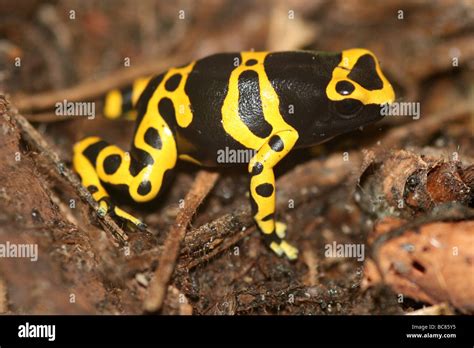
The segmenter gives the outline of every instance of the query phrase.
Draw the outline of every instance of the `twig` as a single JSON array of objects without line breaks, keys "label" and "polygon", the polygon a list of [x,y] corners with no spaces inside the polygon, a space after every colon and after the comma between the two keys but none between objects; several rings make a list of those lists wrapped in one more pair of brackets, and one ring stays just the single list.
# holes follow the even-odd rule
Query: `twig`
[{"label": "twig", "polygon": [[440,129],[440,124],[444,124],[447,122],[451,122],[459,120],[473,114],[472,105],[468,102],[452,107],[454,108],[448,108],[439,112],[430,114],[429,116],[422,118],[417,122],[412,122],[404,124],[389,131],[380,141],[383,146],[375,146],[372,148],[376,154],[378,154],[399,144],[402,140],[408,136],[416,138],[418,142],[431,136],[432,134]]},{"label": "twig", "polygon": [[163,252],[160,256],[159,260],[159,264],[150,283],[147,296],[144,302],[144,309],[149,312],[157,312],[161,307],[165,298],[168,283],[173,273],[179,253],[180,246],[185,236],[187,227],[200,204],[213,187],[218,177],[218,173],[212,173],[204,171],[200,171],[197,176],[191,189],[185,197],[184,207],[178,214],[175,223],[169,232],[163,246]]},{"label": "twig", "polygon": [[[181,256],[177,268],[187,270],[195,267],[209,260],[225,250],[253,232],[252,226],[254,223],[250,213],[250,209],[243,209],[222,216],[197,228],[191,229],[186,233],[180,252]],[[163,253],[164,246],[158,246],[139,255],[130,258],[127,263],[127,274],[133,274],[150,268],[152,263]],[[212,253],[212,255],[207,254]]]},{"label": "twig", "polygon": [[226,239],[216,248],[207,254],[199,258],[197,258],[188,263],[186,266],[187,269],[190,270],[203,263],[211,259],[220,253],[226,250],[232,246],[237,243],[242,239],[250,235],[256,231],[256,226],[251,226],[253,227],[248,228],[241,232],[233,235]]},{"label": "twig", "polygon": [[124,85],[139,77],[153,75],[161,72],[170,66],[179,64],[183,62],[183,58],[178,54],[158,62],[154,61],[141,64],[137,66],[119,70],[109,76],[97,81],[88,81],[71,88],[28,96],[19,96],[15,97],[14,103],[23,113],[52,108],[57,102],[65,99],[69,101],[77,101],[92,100],[114,88]]},{"label": "twig", "polygon": [[226,214],[197,228],[190,230],[187,234],[184,241],[184,245],[181,251],[183,256],[194,259],[210,252],[213,250],[228,238],[253,225],[253,220],[250,213],[250,209],[239,209],[232,213]]},{"label": "twig", "polygon": [[313,249],[309,242],[303,242],[302,255],[303,260],[308,268],[308,272],[306,275],[304,282],[306,286],[313,287],[318,285],[318,260],[314,253]]},{"label": "twig", "polygon": [[[58,155],[48,144],[38,131],[15,109],[11,107],[11,115],[21,132],[25,140],[39,153],[46,157],[55,167],[61,176],[65,178],[68,183],[74,188],[80,197],[86,202],[97,212],[99,208],[97,203],[86,189],[82,185],[77,178],[72,172],[60,159]],[[128,240],[128,236],[123,231],[110,216],[107,215],[99,220],[114,236],[117,240],[123,244]]]},{"label": "twig", "polygon": [[26,119],[30,122],[53,123],[52,122],[66,121],[70,119],[71,118],[59,117],[55,114],[53,112],[49,111],[49,112],[38,113],[32,114],[28,114],[24,115],[25,119]]}]

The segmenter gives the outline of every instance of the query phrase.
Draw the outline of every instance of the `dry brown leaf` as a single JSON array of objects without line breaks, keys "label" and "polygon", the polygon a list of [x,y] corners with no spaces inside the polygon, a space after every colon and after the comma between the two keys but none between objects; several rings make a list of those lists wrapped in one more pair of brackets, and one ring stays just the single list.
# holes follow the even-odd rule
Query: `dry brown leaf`
[{"label": "dry brown leaf", "polygon": [[[438,222],[425,224],[417,229],[408,229],[400,236],[389,240],[381,246],[378,253],[377,262],[378,270],[373,262],[366,263],[364,285],[369,285],[380,280],[379,270],[382,274],[384,280],[395,291],[417,300],[433,304],[446,301],[464,313],[474,313],[474,221],[461,221],[459,222]],[[385,233],[389,226],[397,228],[401,221],[391,220],[378,225],[375,229],[375,234]]]}]

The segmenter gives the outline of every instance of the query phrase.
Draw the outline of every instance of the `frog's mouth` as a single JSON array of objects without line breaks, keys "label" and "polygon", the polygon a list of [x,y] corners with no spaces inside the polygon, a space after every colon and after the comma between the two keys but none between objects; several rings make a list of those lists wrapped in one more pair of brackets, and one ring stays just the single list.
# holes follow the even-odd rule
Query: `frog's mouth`
[{"label": "frog's mouth", "polygon": [[360,113],[364,107],[364,104],[359,100],[351,98],[347,98],[340,101],[332,102],[331,105],[332,111],[340,118],[346,120],[350,120],[356,118]]}]

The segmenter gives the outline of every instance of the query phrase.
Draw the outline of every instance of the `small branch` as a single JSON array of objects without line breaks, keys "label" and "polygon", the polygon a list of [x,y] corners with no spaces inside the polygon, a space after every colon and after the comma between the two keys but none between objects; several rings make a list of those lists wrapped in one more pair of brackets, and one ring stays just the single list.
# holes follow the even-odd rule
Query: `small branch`
[{"label": "small branch", "polygon": [[178,258],[181,244],[186,234],[186,229],[197,209],[201,203],[213,187],[218,178],[218,174],[200,171],[197,176],[191,189],[186,196],[183,209],[179,212],[175,223],[168,234],[163,247],[163,252],[160,256],[159,260],[159,264],[150,283],[147,296],[144,302],[144,309],[149,312],[155,312],[160,310],[166,295],[167,286],[175,268],[177,258]]},{"label": "small branch", "polygon": [[250,235],[257,230],[255,225],[251,227],[246,229],[245,230],[231,236],[223,241],[218,247],[214,249],[210,252],[199,258],[194,259],[185,266],[189,271],[199,265],[208,261],[220,253],[228,249],[238,242],[242,239]]},{"label": "small branch", "polygon": [[173,65],[180,64],[183,60],[179,54],[157,62],[155,61],[141,64],[127,69],[121,69],[107,77],[96,81],[88,81],[71,88],[28,96],[19,96],[15,97],[14,103],[23,113],[53,108],[56,103],[65,99],[69,101],[78,101],[91,100],[113,89],[131,82],[136,78],[153,75],[161,72]]},{"label": "small branch", "polygon": [[461,120],[473,114],[471,102],[468,102],[445,109],[436,113],[431,113],[426,117],[421,118],[419,121],[406,123],[390,130],[384,137],[380,139],[382,146],[375,146],[371,149],[377,154],[397,146],[407,137],[416,138],[418,143],[422,143],[422,140],[429,138],[434,133],[440,129],[440,125]]},{"label": "small branch", "polygon": [[250,209],[241,209],[234,212],[226,214],[216,219],[197,228],[190,230],[187,234],[184,241],[184,245],[181,251],[183,258],[183,262],[187,259],[196,259],[201,257],[201,256],[211,252],[227,240],[247,228],[251,227],[254,223],[250,213]]},{"label": "small branch", "polygon": [[30,114],[25,114],[24,117],[30,122],[31,122],[51,123],[55,122],[66,121],[70,119],[68,118],[58,117],[58,116],[50,111],[49,112]]}]

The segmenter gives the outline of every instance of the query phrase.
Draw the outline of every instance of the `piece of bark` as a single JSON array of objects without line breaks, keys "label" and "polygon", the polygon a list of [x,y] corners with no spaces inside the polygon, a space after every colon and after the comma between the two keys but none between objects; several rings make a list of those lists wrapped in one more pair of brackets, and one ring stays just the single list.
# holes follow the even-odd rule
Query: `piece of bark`
[{"label": "piece of bark", "polygon": [[[427,190],[432,201],[438,203],[442,203],[454,201],[460,202],[465,204],[469,202],[472,193],[470,188],[463,178],[463,171],[460,171],[459,164],[455,162],[446,162],[448,163],[443,163],[436,166],[428,173],[427,182]],[[469,176],[472,170],[466,170],[467,175],[466,179],[470,180]]]},{"label": "piece of bark", "polygon": [[[441,302],[449,302],[456,308],[465,313],[474,313],[474,221],[457,221],[453,222],[435,222],[424,224],[416,228],[406,228],[402,234],[385,242],[379,249],[375,261],[368,262],[365,266],[364,286],[369,286],[382,280],[390,286],[396,292],[417,300],[433,304]],[[369,239],[369,244],[376,237],[397,229],[403,229],[404,221],[393,218],[387,218],[376,226],[373,234]]]},{"label": "piece of bark", "polygon": [[437,206],[449,202],[457,202],[468,206],[473,198],[474,192],[471,188],[471,167],[459,161],[447,160],[439,154],[421,155],[411,151],[399,150],[372,163],[371,170],[366,172],[361,180],[361,193],[360,205],[367,211],[381,217],[388,215],[410,218],[415,214],[421,212],[428,212]]}]

